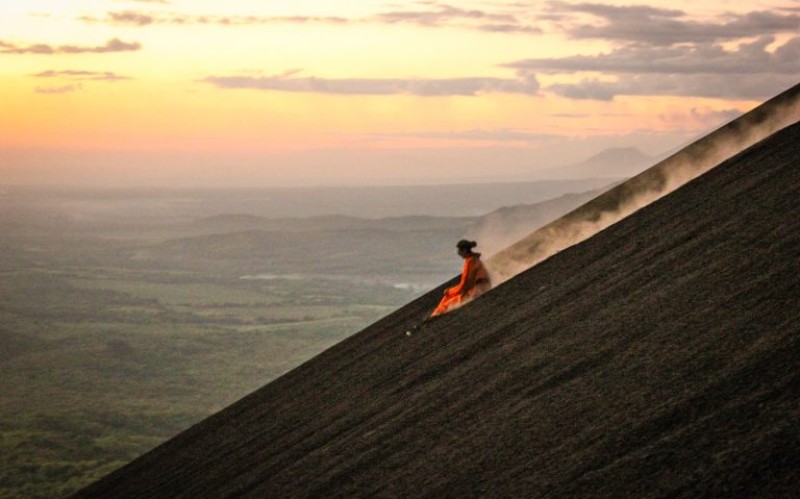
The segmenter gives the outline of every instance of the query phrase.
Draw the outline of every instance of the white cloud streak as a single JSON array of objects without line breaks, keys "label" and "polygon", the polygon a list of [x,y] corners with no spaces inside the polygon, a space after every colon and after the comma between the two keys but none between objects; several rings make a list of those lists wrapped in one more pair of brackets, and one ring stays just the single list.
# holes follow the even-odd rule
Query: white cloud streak
[{"label": "white cloud streak", "polygon": [[486,10],[474,9],[464,9],[441,3],[429,3],[435,8],[427,10],[401,10],[379,13],[369,19],[374,22],[390,24],[411,24],[426,27],[450,27],[455,26],[466,27],[488,32],[518,33],[537,34],[543,32],[540,28],[532,26],[520,20],[518,16],[507,12],[500,12],[494,13]]},{"label": "white cloud streak", "polygon": [[511,79],[482,77],[470,77],[443,79],[424,79],[420,78],[398,79],[355,78],[345,79],[330,79],[315,77],[291,77],[286,75],[268,76],[209,76],[202,81],[223,89],[252,89],[268,91],[300,92],[345,95],[390,95],[405,94],[428,97],[443,96],[472,96],[488,93],[505,93],[535,95],[539,92],[539,83],[533,74],[521,72],[518,78]]},{"label": "white cloud streak", "polygon": [[616,6],[593,3],[570,4],[563,2],[551,2],[551,8],[560,12],[589,14],[604,20],[602,24],[590,24],[574,22],[567,26],[566,31],[570,37],[578,39],[600,39],[653,45],[668,46],[680,43],[705,43],[756,37],[781,33],[797,33],[800,28],[800,15],[792,13],[784,14],[767,11],[755,11],[743,14],[728,14],[719,22],[702,22],[688,19],[687,13],[679,10],[654,8],[642,5]]},{"label": "white cloud streak", "polygon": [[744,43],[734,50],[729,50],[717,45],[682,46],[670,47],[628,46],[613,50],[609,53],[589,56],[575,56],[560,58],[549,58],[527,59],[503,65],[518,70],[551,72],[555,73],[593,71],[618,73],[675,74],[750,74],[757,73],[780,74],[800,74],[800,37],[791,39],[771,53],[765,49],[775,41],[775,37],[765,36],[751,43]]},{"label": "white cloud streak", "polygon": [[615,81],[601,81],[594,79],[587,79],[575,84],[554,84],[546,89],[564,97],[574,99],[612,100],[615,96],[671,96],[761,100],[780,93],[798,82],[795,76],[782,75],[766,78],[762,75],[739,75],[734,78],[724,75],[666,75],[651,74],[647,75],[622,75]]},{"label": "white cloud streak", "polygon": [[148,13],[133,11],[122,11],[120,12],[108,12],[105,17],[81,16],[79,20],[94,24],[106,24],[120,26],[177,25],[210,25],[241,26],[263,24],[337,24],[342,25],[352,22],[346,18],[331,16],[275,16],[271,17],[244,15],[238,16],[189,15],[176,13]]},{"label": "white cloud streak", "polygon": [[[551,23],[568,36],[577,39],[601,39],[621,42],[668,46],[680,43],[704,43],[733,40],[782,33],[794,33],[800,29],[800,14],[790,7],[774,11],[757,11],[741,14],[726,14],[717,22],[692,20],[687,12],[640,5],[615,6],[592,2],[575,3],[553,0],[542,11],[522,4],[510,4],[498,9],[463,8],[439,2],[419,2],[419,8],[389,10],[360,18],[328,16],[191,15],[173,12],[111,11],[100,17],[87,15],[78,18],[84,22],[126,26],[144,26],[160,24],[183,25],[199,25],[210,24],[232,26],[263,24],[319,24],[348,25],[372,23],[393,25],[406,24],[431,28],[459,28],[486,32],[536,35],[544,32],[542,25]],[[587,14],[597,18],[599,22],[589,23],[580,19]],[[167,3],[154,0],[148,3]]]},{"label": "white cloud streak", "polygon": [[431,28],[451,27],[476,30],[494,33],[509,33],[538,34],[542,32],[539,28],[523,22],[516,15],[509,13],[497,13],[476,9],[463,9],[445,4],[427,3],[428,10],[400,10],[384,12],[361,18],[349,18],[333,16],[264,16],[246,15],[230,16],[208,15],[190,15],[178,13],[128,11],[117,11],[107,12],[104,17],[85,15],[78,19],[84,22],[126,26],[144,26],[161,24],[180,25],[200,25],[211,24],[229,26],[238,26],[264,24],[317,24],[340,25],[371,24],[408,24]]},{"label": "white cloud streak", "polygon": [[0,40],[0,54],[36,54],[45,55],[68,54],[93,53],[108,53],[140,50],[141,46],[138,42],[124,42],[114,37],[101,46],[89,46],[67,45],[54,46],[47,44],[43,44],[21,45]]},{"label": "white cloud streak", "polygon": [[77,85],[72,84],[63,86],[55,87],[35,87],[35,93],[39,94],[48,95],[57,95],[75,92],[82,89],[82,85],[78,84]]},{"label": "white cloud streak", "polygon": [[38,78],[60,78],[79,81],[100,81],[113,82],[126,80],[130,80],[130,77],[122,76],[116,74],[112,72],[102,72],[79,70],[66,70],[60,71],[49,70],[31,75]]},{"label": "white cloud streak", "polygon": [[665,95],[745,99],[759,99],[771,96],[795,84],[800,76],[800,37],[791,39],[771,51],[766,50],[776,39],[770,36],[764,36],[750,43],[743,43],[732,51],[716,45],[661,47],[635,45],[622,47],[605,54],[556,58],[527,59],[503,65],[521,71],[566,74],[582,72],[595,72],[617,76],[614,80],[599,77],[585,78],[578,83],[550,85],[547,89],[561,96],[574,99],[610,100],[619,95]]}]

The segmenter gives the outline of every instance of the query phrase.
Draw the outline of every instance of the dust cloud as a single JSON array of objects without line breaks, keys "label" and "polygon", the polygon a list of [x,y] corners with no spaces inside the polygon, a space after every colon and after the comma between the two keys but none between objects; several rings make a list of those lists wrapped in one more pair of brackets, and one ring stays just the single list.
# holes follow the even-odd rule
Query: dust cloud
[{"label": "dust cloud", "polygon": [[493,283],[497,285],[559,252],[586,239],[662,197],[735,155],[783,128],[800,120],[800,84],[795,86],[688,146],[642,173],[623,183],[493,255],[487,262]]}]

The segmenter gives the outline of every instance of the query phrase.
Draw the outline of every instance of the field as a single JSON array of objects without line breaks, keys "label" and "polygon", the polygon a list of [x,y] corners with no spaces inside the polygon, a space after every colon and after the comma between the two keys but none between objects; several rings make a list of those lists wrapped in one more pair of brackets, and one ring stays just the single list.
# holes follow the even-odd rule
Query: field
[{"label": "field", "polygon": [[241,280],[186,273],[174,274],[77,268],[63,271],[37,270],[4,273],[0,278],[0,319],[3,342],[0,360],[0,464],[3,497],[49,497],[63,495],[121,465],[174,434],[227,405],[383,315],[411,297],[411,292],[380,285],[367,286],[352,296],[345,296],[336,282],[325,280]]},{"label": "field", "polygon": [[187,211],[185,197],[59,193],[24,192],[0,197],[0,469],[0,498],[47,498],[67,495],[260,387],[456,274],[460,264],[453,252],[453,242],[487,223],[484,218],[412,216],[372,219],[343,216],[266,218],[257,213],[227,214],[232,198],[221,196],[215,205],[188,203],[199,208]]}]

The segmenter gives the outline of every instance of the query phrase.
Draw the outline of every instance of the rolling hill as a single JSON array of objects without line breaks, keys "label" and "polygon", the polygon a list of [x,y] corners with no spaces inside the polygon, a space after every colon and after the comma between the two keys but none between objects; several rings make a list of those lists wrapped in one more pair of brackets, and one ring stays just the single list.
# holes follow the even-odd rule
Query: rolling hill
[{"label": "rolling hill", "polygon": [[[206,217],[185,222],[146,227],[132,231],[127,227],[117,228],[117,239],[128,237],[120,234],[133,234],[143,242],[133,250],[137,260],[169,262],[172,268],[203,269],[215,264],[222,265],[231,272],[248,273],[260,270],[282,273],[297,273],[319,275],[379,275],[409,273],[437,276],[435,281],[424,279],[431,287],[450,274],[440,272],[452,263],[454,242],[464,237],[478,238],[482,252],[492,253],[505,247],[542,226],[575,209],[605,191],[607,188],[569,194],[533,204],[518,204],[501,208],[479,217],[406,216],[374,219],[345,216],[324,216],[297,218],[270,218],[239,214]],[[353,269],[353,262],[358,262],[359,268]]]},{"label": "rolling hill", "polygon": [[800,479],[800,215],[800,123],[772,135],[597,234],[550,257],[470,304],[441,318],[410,338],[403,333],[434,306],[443,288],[437,288],[78,493],[75,497],[364,497],[368,496],[639,497],[793,497]]}]

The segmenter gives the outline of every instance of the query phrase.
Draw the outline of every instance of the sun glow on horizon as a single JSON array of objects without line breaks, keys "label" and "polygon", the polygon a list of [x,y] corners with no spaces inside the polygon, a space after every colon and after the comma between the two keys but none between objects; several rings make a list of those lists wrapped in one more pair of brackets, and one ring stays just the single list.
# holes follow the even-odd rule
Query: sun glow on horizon
[{"label": "sun glow on horizon", "polygon": [[[4,111],[0,117],[0,148],[12,150],[146,151],[155,155],[163,150],[165,165],[175,152],[209,151],[235,162],[239,156],[322,150],[350,152],[375,149],[462,149],[466,159],[475,148],[525,148],[534,153],[561,140],[566,155],[580,149],[586,157],[597,152],[605,136],[610,147],[622,143],[642,147],[655,135],[662,135],[666,149],[685,137],[713,127],[791,85],[798,77],[788,54],[795,49],[796,33],[788,28],[800,15],[784,10],[762,26],[743,6],[733,15],[725,2],[669,3],[653,0],[639,10],[617,1],[593,6],[569,2],[529,8],[503,2],[476,2],[468,6],[416,2],[386,3],[371,1],[346,6],[318,0],[287,3],[187,1],[153,2],[113,0],[4,2],[0,24],[0,98]],[[741,57],[751,58],[752,74],[739,74],[732,68]],[[710,42],[692,34],[714,29]],[[768,59],[782,51],[778,72]],[[359,165],[340,166],[350,178]],[[642,27],[645,20],[655,22],[652,31]],[[292,167],[299,171],[306,167],[300,160]],[[227,174],[223,159],[218,175]],[[713,63],[726,70],[715,74]]]}]

